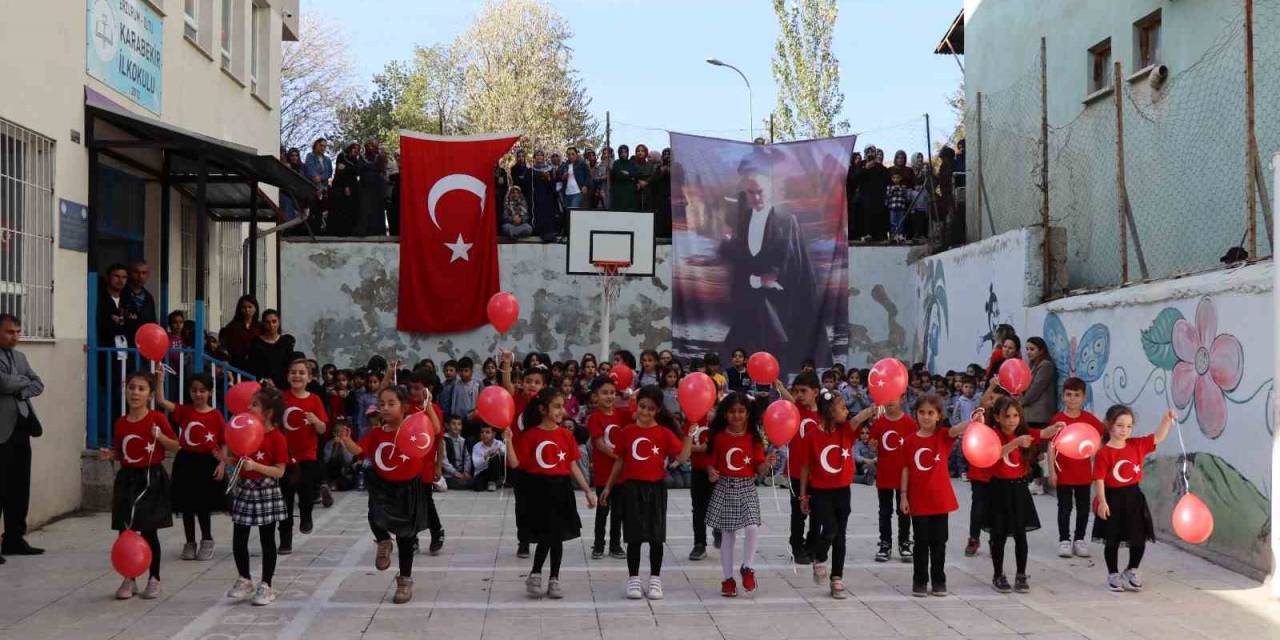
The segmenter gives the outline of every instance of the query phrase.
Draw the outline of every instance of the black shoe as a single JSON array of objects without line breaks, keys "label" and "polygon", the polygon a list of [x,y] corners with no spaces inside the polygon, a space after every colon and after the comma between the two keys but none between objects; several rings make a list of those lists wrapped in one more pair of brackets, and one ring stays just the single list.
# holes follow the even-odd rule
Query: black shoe
[{"label": "black shoe", "polygon": [[333,507],[334,501],[330,488],[326,485],[320,485],[320,499],[321,505],[325,508]]},{"label": "black shoe", "polygon": [[34,547],[29,544],[23,539],[19,539],[15,542],[11,543],[7,542],[0,546],[0,553],[11,555],[40,555],[46,551],[41,548]]},{"label": "black shoe", "polygon": [[878,546],[878,549],[875,558],[875,562],[888,562],[890,555],[891,545],[882,541]]},{"label": "black shoe", "polygon": [[618,546],[619,547],[611,547],[609,553],[610,557],[617,559],[626,559],[626,552],[622,547]]},{"label": "black shoe", "polygon": [[688,557],[689,561],[700,561],[706,558],[706,549],[705,545],[696,545],[690,553]]},{"label": "black shoe", "polygon": [[937,597],[943,597],[947,595],[947,591],[945,583],[932,584],[932,588],[930,594]]},{"label": "black shoe", "polygon": [[308,513],[300,516],[299,532],[303,534],[310,534],[313,529],[313,523],[312,518]]},{"label": "black shoe", "polygon": [[713,530],[713,547],[720,550],[722,541],[722,535],[720,530]]},{"label": "black shoe", "polygon": [[6,563],[6,561],[4,557],[2,556],[0,556],[0,565],[2,565]]},{"label": "black shoe", "polygon": [[926,584],[921,583],[919,584],[913,584],[912,591],[912,596],[922,598],[928,596],[928,590]]},{"label": "black shoe", "polygon": [[1014,587],[1014,591],[1018,593],[1028,593],[1030,589],[1027,576],[1024,574],[1015,575]]},{"label": "black shoe", "polygon": [[519,558],[527,558],[530,556],[529,545],[528,543],[519,543],[517,549],[516,556]]},{"label": "black shoe", "polygon": [[277,553],[280,555],[289,555],[292,553],[292,549],[291,544],[283,544],[283,543],[278,546]]},{"label": "black shoe", "polygon": [[1005,594],[1010,593],[1012,589],[1006,577],[1002,574],[994,577],[992,583],[993,589],[1000,593]]},{"label": "black shoe", "polygon": [[445,537],[443,531],[437,536],[432,536],[432,538],[428,550],[429,555],[438,555],[444,544]]},{"label": "black shoe", "polygon": [[794,562],[797,564],[804,565],[812,564],[813,559],[810,553],[805,548],[800,548],[798,549],[793,549]]},{"label": "black shoe", "polygon": [[909,540],[901,540],[899,546],[899,554],[902,562],[911,562],[913,558],[912,545]]},{"label": "black shoe", "polygon": [[595,546],[592,548],[591,557],[593,559],[600,559],[604,557],[604,546]]}]

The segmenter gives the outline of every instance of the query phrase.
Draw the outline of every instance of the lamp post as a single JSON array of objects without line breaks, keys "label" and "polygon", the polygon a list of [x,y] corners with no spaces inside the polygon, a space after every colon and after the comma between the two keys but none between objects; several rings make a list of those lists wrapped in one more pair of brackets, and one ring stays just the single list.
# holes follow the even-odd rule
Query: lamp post
[{"label": "lamp post", "polygon": [[754,124],[753,105],[752,90],[749,81],[743,72],[735,66],[724,62],[716,58],[707,58],[706,62],[714,66],[726,67],[735,71],[743,80],[746,85],[748,92],[749,130],[749,139],[754,141]]}]

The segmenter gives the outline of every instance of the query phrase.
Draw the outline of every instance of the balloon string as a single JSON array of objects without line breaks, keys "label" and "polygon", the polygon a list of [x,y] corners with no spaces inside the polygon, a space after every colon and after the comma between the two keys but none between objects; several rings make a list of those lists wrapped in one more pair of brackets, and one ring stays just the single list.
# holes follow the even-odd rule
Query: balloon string
[{"label": "balloon string", "polygon": [[[144,490],[136,497],[131,507],[131,511],[128,523],[126,528],[132,529],[132,525],[136,514],[136,508],[142,498],[147,492],[149,490],[151,474],[150,473],[150,467],[147,467],[146,482],[144,486]],[[153,452],[156,442],[155,438],[151,442]]]},{"label": "balloon string", "polygon": [[[777,469],[771,465],[773,476],[773,492],[777,511],[781,513],[780,499],[778,498],[777,483]],[[788,489],[791,496],[795,497],[795,489],[791,484],[792,479],[790,471],[791,467],[791,458],[789,446],[786,464],[788,481]],[[796,567],[795,550],[791,548],[791,554],[793,575],[799,575]]]},{"label": "balloon string", "polygon": [[1175,427],[1181,452],[1181,474],[1187,494],[1191,492],[1188,473],[1187,464],[1188,459],[1183,438],[1181,431],[1181,425],[1175,421]]}]

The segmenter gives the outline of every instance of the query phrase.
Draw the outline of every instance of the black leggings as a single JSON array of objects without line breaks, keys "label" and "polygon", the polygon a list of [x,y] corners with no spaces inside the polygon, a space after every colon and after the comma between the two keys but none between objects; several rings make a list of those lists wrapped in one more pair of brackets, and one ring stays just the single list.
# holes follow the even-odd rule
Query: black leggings
[{"label": "black leggings", "polygon": [[550,579],[557,579],[559,575],[563,554],[563,541],[558,539],[550,542],[538,542],[535,549],[533,566],[531,572],[533,574],[541,574],[544,563],[549,555],[551,560],[549,575]]},{"label": "black leggings", "polygon": [[191,543],[195,543],[195,531],[196,521],[198,520],[202,541],[208,540],[209,541],[213,540],[211,532],[211,515],[208,511],[197,513],[188,512],[182,514],[183,525],[186,542]]},{"label": "black leggings", "polygon": [[994,572],[994,576],[1004,575],[1003,565],[1006,539],[1012,537],[1014,541],[1015,558],[1017,575],[1025,575],[1026,571],[1028,555],[1028,544],[1025,530],[1018,530],[1011,535],[990,533],[990,550]]},{"label": "black leggings", "polygon": [[[1057,516],[1059,537],[1059,541],[1084,540],[1089,517],[1091,490],[1090,485],[1058,485],[1057,490]],[[1070,517],[1073,506],[1076,512],[1074,532],[1074,538],[1069,535],[1073,532],[1069,531]]]},{"label": "black leggings", "polygon": [[879,511],[879,540],[881,544],[892,546],[892,517],[896,512],[898,520],[898,526],[899,544],[908,542],[910,538],[911,519],[908,515],[901,513],[899,508],[900,500],[897,489],[883,489],[878,489]]},{"label": "black leggings", "polygon": [[[262,554],[262,582],[271,585],[277,559],[277,551],[275,533],[277,527],[273,524],[258,526],[259,536]],[[232,546],[234,560],[240,577],[251,581],[250,566],[249,543],[250,526],[235,524],[233,528],[233,539]]]},{"label": "black leggings", "polygon": [[935,589],[945,587],[946,577],[944,568],[946,543],[948,539],[948,513],[925,516],[912,517],[915,534],[913,557],[913,586],[924,586],[928,580]]},{"label": "black leggings", "polygon": [[[411,577],[414,557],[418,542],[417,536],[400,536],[395,537],[398,556],[399,573],[401,577]],[[391,535],[387,530],[376,527],[371,524],[370,527],[376,541],[383,542],[391,539]]]},{"label": "black leggings", "polygon": [[287,518],[279,523],[281,544],[291,544],[294,507],[296,502],[303,523],[310,525],[321,472],[320,463],[313,461],[304,461],[289,466],[280,483],[281,492],[284,500]]},{"label": "black leggings", "polygon": [[[603,505],[597,504],[594,523],[594,537],[593,548],[603,550],[605,543],[606,524],[607,524],[610,549],[621,548],[621,535],[622,521],[621,504],[615,504],[619,486],[614,486],[614,499]],[[605,487],[594,487],[597,498],[603,493]]]},{"label": "black leggings", "polygon": [[[636,542],[628,542],[626,550],[629,575],[631,577],[637,577],[639,573],[641,557],[641,545],[644,543]],[[651,576],[656,577],[660,576],[663,559],[663,543],[649,543],[650,551],[649,557],[650,561],[650,572]]]},{"label": "black leggings", "polygon": [[149,577],[153,579],[160,580],[161,547],[156,529],[137,531],[148,544],[151,550],[152,557],[149,569]]},{"label": "black leggings", "polygon": [[831,563],[830,576],[842,578],[846,551],[846,535],[848,519],[851,511],[851,494],[849,486],[835,489],[810,489],[810,529],[808,537],[808,548],[816,562],[826,562],[830,550]]},{"label": "black leggings", "polygon": [[[803,512],[798,496],[798,488],[789,491],[790,497],[790,530],[789,541],[793,554],[803,550],[809,537],[805,533],[805,527],[807,515]],[[790,479],[791,483],[798,486],[799,478]],[[812,521],[810,525],[812,532]]]},{"label": "black leggings", "polygon": [[982,515],[986,500],[988,487],[988,483],[984,481],[977,481],[970,478],[971,494],[971,501],[969,531],[969,538],[975,540],[979,540],[981,532],[982,520]]},{"label": "black leggings", "polygon": [[[1104,557],[1107,567],[1109,573],[1119,573],[1118,564],[1118,556],[1120,539],[1113,542],[1109,541],[1104,544]],[[1138,544],[1129,543],[1129,561],[1126,569],[1138,569],[1145,552],[1146,541],[1142,541]]]},{"label": "black leggings", "polygon": [[706,547],[706,513],[713,490],[713,485],[709,480],[707,470],[692,469],[690,490],[692,506],[692,522],[695,547]]}]

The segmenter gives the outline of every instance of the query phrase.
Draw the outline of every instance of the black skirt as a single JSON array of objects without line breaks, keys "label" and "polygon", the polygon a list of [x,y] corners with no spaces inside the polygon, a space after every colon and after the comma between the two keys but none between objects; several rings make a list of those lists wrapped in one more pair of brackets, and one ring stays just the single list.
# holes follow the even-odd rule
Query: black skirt
[{"label": "black skirt", "polygon": [[397,537],[412,537],[429,527],[429,513],[430,487],[426,485],[417,477],[401,482],[388,481],[379,477],[373,469],[367,469],[366,474],[366,486],[368,493],[368,520],[371,527],[384,530]]},{"label": "black skirt", "polygon": [[523,498],[527,529],[528,541],[537,543],[541,542],[566,541],[579,538],[581,529],[581,521],[577,511],[576,498],[570,475],[554,476],[524,473],[520,483],[523,487]]},{"label": "black skirt", "polygon": [[162,466],[158,464],[147,468],[121,467],[116,475],[113,486],[112,509],[112,529],[118,531],[131,528],[136,531],[146,531],[172,527],[172,503],[169,477]]},{"label": "black skirt", "polygon": [[1010,536],[1019,531],[1027,532],[1039,529],[1041,526],[1033,500],[1028,488],[1029,478],[1011,479],[992,478],[988,484],[987,493],[983,510],[983,529],[994,535]]},{"label": "black skirt", "polygon": [[172,510],[176,513],[203,513],[224,511],[227,504],[225,480],[215,480],[213,476],[220,462],[210,453],[193,453],[182,450],[177,453],[172,468]]},{"label": "black skirt", "polygon": [[624,507],[625,519],[623,524],[624,538],[628,544],[637,543],[663,544],[665,540],[667,503],[667,490],[663,481],[651,482],[630,480],[622,497]]},{"label": "black skirt", "polygon": [[1095,517],[1092,537],[1094,541],[1110,544],[1121,543],[1136,545],[1155,540],[1153,521],[1146,499],[1138,485],[1119,488],[1104,488],[1105,497],[1110,510],[1110,518],[1104,519]]}]

